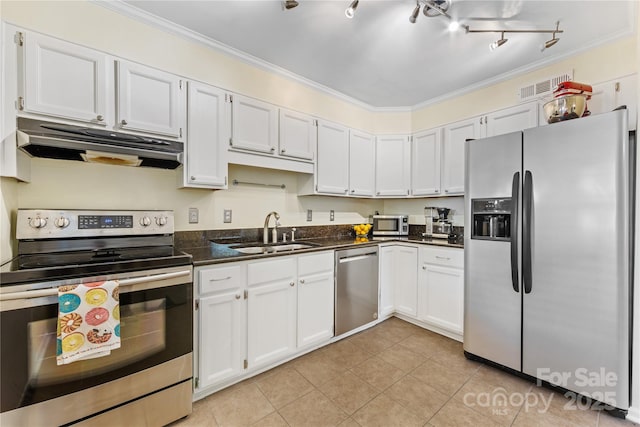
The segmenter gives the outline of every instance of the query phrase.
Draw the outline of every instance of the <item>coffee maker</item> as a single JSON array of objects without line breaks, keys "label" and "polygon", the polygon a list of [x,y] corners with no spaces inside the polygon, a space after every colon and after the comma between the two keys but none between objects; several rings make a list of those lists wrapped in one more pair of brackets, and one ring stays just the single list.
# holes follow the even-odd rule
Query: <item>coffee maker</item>
[{"label": "coffee maker", "polygon": [[453,226],[451,221],[447,218],[452,209],[446,208],[434,208],[438,214],[436,221],[432,224],[432,237],[435,238],[448,239],[451,234],[453,234]]}]

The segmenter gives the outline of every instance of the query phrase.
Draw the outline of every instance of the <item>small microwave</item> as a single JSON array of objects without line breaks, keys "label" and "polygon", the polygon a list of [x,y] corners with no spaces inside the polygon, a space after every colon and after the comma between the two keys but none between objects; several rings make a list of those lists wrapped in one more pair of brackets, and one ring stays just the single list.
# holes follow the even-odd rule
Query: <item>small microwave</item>
[{"label": "small microwave", "polygon": [[373,223],[372,230],[373,236],[406,236],[409,234],[408,217],[407,215],[373,215]]}]

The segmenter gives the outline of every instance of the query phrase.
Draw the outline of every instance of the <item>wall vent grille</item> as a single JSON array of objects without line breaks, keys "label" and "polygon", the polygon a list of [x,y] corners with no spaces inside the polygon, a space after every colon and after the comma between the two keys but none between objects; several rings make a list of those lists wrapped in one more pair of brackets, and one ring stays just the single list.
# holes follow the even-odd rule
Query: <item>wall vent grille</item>
[{"label": "wall vent grille", "polygon": [[552,94],[554,88],[561,82],[573,80],[573,69],[570,72],[564,73],[538,81],[522,87],[518,91],[518,97],[520,102],[528,101],[529,100],[543,97]]}]

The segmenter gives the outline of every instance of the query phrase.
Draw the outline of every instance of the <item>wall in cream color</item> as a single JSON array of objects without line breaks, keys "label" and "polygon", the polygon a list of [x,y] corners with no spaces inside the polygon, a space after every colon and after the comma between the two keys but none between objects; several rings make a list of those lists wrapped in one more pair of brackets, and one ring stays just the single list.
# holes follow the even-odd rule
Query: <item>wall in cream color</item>
[{"label": "wall in cream color", "polygon": [[313,114],[328,120],[336,121],[351,127],[371,132],[388,133],[410,132],[410,117],[399,120],[396,114],[376,114],[350,103],[275,74],[253,66],[196,42],[174,35],[124,16],[91,2],[81,1],[1,1],[0,6],[3,19],[10,23],[89,47],[180,75],[300,111]]},{"label": "wall in cream color", "polygon": [[[573,70],[574,74],[574,80],[591,84],[596,84],[616,78],[632,74],[638,71],[636,46],[638,42],[635,36],[630,36],[595,48],[531,72],[516,76],[512,79],[474,91],[462,96],[417,109],[412,114],[412,127],[413,131],[425,130],[445,124],[487,113],[514,105],[519,102],[517,96],[519,88],[562,73]],[[491,59],[490,52],[487,52],[487,60]],[[541,54],[537,51],[532,54]]]},{"label": "wall in cream color", "polygon": [[[454,208],[453,222],[462,225],[462,197],[409,200],[374,200],[316,196],[297,196],[297,175],[293,173],[230,165],[229,179],[286,184],[286,189],[240,186],[224,191],[176,189],[176,172],[141,168],[129,168],[43,159],[32,159],[32,184],[9,182],[3,179],[1,209],[2,259],[11,245],[8,218],[19,207],[171,209],[175,211],[177,230],[189,230],[233,227],[260,227],[268,210],[277,210],[282,216],[283,225],[306,225],[306,209],[313,209],[313,224],[328,224],[328,210],[336,210],[336,223],[358,223],[375,211],[411,214],[418,223],[426,205]],[[162,31],[86,1],[61,2],[1,1],[0,8],[2,19],[22,27],[98,49],[119,56],[198,80],[377,134],[408,133],[514,104],[515,88],[535,75],[545,76],[566,68],[564,64],[550,66],[526,76],[413,112],[373,112],[238,60],[200,44]],[[626,39],[567,60],[576,71],[576,79],[594,76],[604,80],[637,71],[636,65],[628,51],[635,52],[635,41]],[[200,224],[188,224],[187,214],[189,206],[200,209]],[[222,220],[223,209],[233,209],[233,223],[225,224]],[[617,55],[606,55],[611,46]],[[600,67],[604,60],[611,66]],[[67,189],[63,199],[61,189]]]}]

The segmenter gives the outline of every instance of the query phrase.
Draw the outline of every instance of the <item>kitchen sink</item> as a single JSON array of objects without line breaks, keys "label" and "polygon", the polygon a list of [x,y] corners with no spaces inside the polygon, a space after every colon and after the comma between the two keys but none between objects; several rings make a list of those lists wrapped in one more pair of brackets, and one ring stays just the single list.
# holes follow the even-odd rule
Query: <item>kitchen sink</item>
[{"label": "kitchen sink", "polygon": [[288,244],[262,245],[262,246],[255,245],[237,244],[233,244],[229,245],[229,247],[239,252],[246,254],[253,254],[270,253],[288,251],[293,251],[302,249],[306,249],[319,246],[315,244],[301,243],[290,243]]}]

